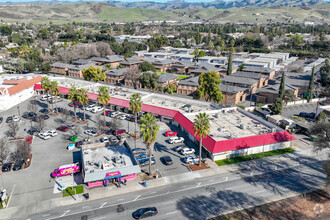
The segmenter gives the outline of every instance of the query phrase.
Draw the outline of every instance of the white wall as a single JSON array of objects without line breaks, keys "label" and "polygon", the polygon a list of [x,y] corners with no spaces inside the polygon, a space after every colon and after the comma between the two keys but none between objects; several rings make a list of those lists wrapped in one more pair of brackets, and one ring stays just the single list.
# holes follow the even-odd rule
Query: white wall
[{"label": "white wall", "polygon": [[0,112],[3,111],[5,111],[11,108],[16,105],[17,105],[26,100],[32,97],[34,94],[33,86],[29,88],[13,95],[11,96],[7,95],[3,96],[0,96]]}]

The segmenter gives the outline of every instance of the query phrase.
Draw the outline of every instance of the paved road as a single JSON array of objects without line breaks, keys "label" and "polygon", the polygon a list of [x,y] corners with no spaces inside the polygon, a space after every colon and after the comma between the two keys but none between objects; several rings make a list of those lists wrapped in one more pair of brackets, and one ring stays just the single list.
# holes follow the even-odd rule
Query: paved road
[{"label": "paved road", "polygon": [[171,218],[182,219],[205,219],[209,216],[241,208],[292,195],[324,185],[326,177],[322,169],[322,162],[308,158],[300,158],[296,157],[277,166],[271,165],[265,165],[239,172],[240,173],[231,173],[169,185],[162,187],[147,189],[143,191],[111,197],[100,200],[92,201],[66,207],[61,207],[47,212],[35,214],[29,217],[29,219],[92,219],[96,220],[105,219],[132,219],[131,213],[140,207],[155,206],[159,209],[159,214],[151,219],[167,219]]}]

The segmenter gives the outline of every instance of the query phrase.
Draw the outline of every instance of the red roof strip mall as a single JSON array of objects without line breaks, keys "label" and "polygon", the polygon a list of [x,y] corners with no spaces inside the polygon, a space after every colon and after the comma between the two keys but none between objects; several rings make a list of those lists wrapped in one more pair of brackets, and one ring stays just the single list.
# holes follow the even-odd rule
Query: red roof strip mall
[{"label": "red roof strip mall", "polygon": [[[215,110],[209,110],[205,111],[211,119],[211,134],[203,139],[203,147],[209,157],[214,161],[237,156],[253,154],[265,151],[265,152],[282,148],[286,148],[290,146],[290,141],[295,140],[295,138],[289,133],[280,128],[275,126],[264,120],[240,108],[232,107],[234,108],[226,108]],[[194,134],[193,123],[195,116],[199,112],[188,113],[184,114],[179,111],[147,104],[143,104],[142,109],[143,112],[148,112],[160,116],[161,120],[167,122],[177,125],[182,131],[186,133],[189,138],[197,144],[199,143],[199,138]],[[122,99],[111,97],[109,104],[115,108],[129,108],[129,100]],[[69,89],[64,87],[60,87],[60,93],[64,94],[68,94]],[[97,94],[89,93],[89,99],[95,101],[97,100]],[[37,83],[34,88],[36,90],[42,90],[41,85]]]}]

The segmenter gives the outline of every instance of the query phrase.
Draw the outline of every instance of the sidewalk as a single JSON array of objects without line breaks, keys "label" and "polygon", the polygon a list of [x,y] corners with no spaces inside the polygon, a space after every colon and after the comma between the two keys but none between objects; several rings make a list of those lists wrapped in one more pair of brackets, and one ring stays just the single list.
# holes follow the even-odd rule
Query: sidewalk
[{"label": "sidewalk", "polygon": [[[89,193],[89,198],[87,201],[80,193],[76,201],[71,197],[58,198],[49,200],[41,201],[36,204],[31,204],[24,207],[12,207],[2,210],[0,219],[12,218],[14,215],[16,219],[19,213],[23,213],[26,215],[34,213],[46,211],[57,207],[87,202],[113,196],[129,193],[142,190],[146,190],[171,184],[171,185],[191,180],[213,176],[221,174],[237,172],[246,169],[259,166],[261,159],[253,160],[219,167],[217,166],[211,165],[212,168],[208,169],[174,175],[151,180],[149,180],[149,186],[147,187],[142,186],[139,179],[128,181],[126,187],[124,184],[119,188],[112,186],[107,188],[103,187],[88,189],[84,186],[84,193]],[[296,152],[285,155],[280,155],[264,158],[263,161],[264,165],[281,165],[281,162],[289,160],[288,155],[292,156],[292,160],[299,156],[315,156],[310,149],[300,149],[298,148]]]}]

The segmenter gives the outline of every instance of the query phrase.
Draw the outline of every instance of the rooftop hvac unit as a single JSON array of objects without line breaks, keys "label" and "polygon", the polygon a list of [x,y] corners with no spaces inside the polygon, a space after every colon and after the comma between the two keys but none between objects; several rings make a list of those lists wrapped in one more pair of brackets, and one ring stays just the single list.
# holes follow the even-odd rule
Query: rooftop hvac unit
[{"label": "rooftop hvac unit", "polygon": [[240,128],[244,130],[245,128],[246,130],[246,126],[244,124],[240,124]]}]

